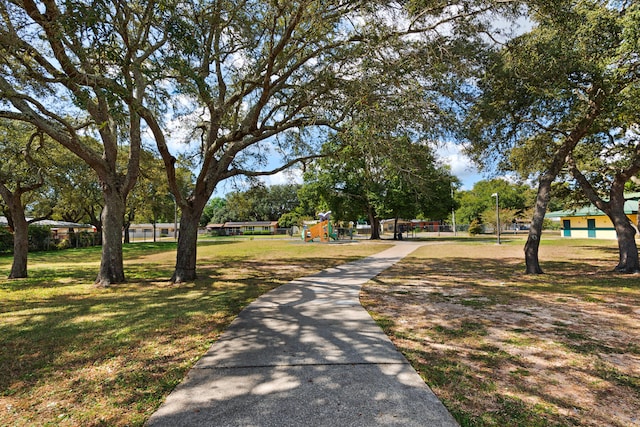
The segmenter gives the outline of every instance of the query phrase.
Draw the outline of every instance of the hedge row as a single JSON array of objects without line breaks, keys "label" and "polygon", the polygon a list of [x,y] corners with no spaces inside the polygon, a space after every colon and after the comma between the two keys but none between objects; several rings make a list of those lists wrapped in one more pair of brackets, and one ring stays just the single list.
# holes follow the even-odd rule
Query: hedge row
[{"label": "hedge row", "polygon": [[[29,251],[31,252],[83,247],[100,245],[100,235],[97,233],[91,233],[84,231],[70,234],[66,240],[53,239],[50,227],[46,226],[30,225],[28,229],[29,241]],[[0,253],[13,253],[13,234],[5,227],[0,227]]]}]

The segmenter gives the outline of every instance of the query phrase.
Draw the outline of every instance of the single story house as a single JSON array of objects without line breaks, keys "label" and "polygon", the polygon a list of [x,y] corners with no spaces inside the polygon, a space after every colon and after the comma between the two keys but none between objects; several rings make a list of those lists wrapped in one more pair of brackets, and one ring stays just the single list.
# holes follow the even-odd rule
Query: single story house
[{"label": "single story house", "polygon": [[[613,224],[607,215],[593,205],[589,205],[578,209],[572,210],[557,211],[546,214],[545,218],[561,221],[561,236],[571,238],[587,238],[616,239],[617,237]],[[624,196],[627,198],[624,207],[624,211],[628,218],[637,226],[638,222],[638,206],[640,197],[640,193],[635,193]]]},{"label": "single story house", "polygon": [[[64,221],[46,220],[40,220],[32,223],[33,225],[49,227],[53,238],[57,240],[62,240],[67,239],[70,233],[89,232],[95,232],[96,228],[90,224],[82,224]],[[0,215],[0,227],[8,227],[8,222],[6,217]]]},{"label": "single story house", "polygon": [[153,223],[134,223],[129,225],[129,237],[131,241],[153,241],[155,232],[156,239],[167,237],[175,239],[179,233],[180,223],[170,222],[172,223],[155,223],[155,228]]},{"label": "single story house", "polygon": [[[380,221],[381,227],[381,233],[394,233],[396,225],[396,219],[385,219]],[[397,232],[400,232],[404,233],[408,230],[412,229],[413,225],[411,221],[409,221],[402,219],[397,219]]]},{"label": "single story house", "polygon": [[245,222],[227,222],[223,224],[207,224],[207,230],[212,232],[216,231],[222,235],[241,235],[264,234],[276,234],[278,227],[277,221],[249,221]]}]

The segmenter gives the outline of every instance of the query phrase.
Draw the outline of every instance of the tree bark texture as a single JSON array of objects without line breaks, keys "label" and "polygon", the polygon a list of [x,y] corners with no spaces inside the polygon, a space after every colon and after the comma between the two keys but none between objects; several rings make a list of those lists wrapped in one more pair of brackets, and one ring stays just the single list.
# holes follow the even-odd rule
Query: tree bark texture
[{"label": "tree bark texture", "polygon": [[[625,200],[624,195],[624,185],[627,181],[626,176],[622,175],[619,179],[616,177],[610,191],[610,200],[608,204],[601,206],[609,209],[603,211],[608,215],[614,226],[618,242],[619,254],[619,262],[614,271],[624,273],[636,273],[640,272],[640,262],[637,245],[635,240],[636,230],[631,221],[627,216],[624,211]],[[635,169],[631,172],[635,173]]]},{"label": "tree bark texture", "polygon": [[548,204],[550,198],[551,186],[554,177],[546,175],[540,179],[532,221],[524,251],[525,252],[526,274],[542,274],[543,271],[539,263],[539,246],[543,228],[543,224]]},{"label": "tree bark texture", "polygon": [[24,278],[28,277],[27,269],[29,242],[28,237],[28,223],[24,215],[24,211],[20,214],[19,212],[17,216],[14,212],[13,217],[13,260],[11,269],[9,279]]},{"label": "tree bark texture", "polygon": [[112,189],[104,190],[105,204],[101,214],[102,227],[102,253],[100,269],[95,282],[97,286],[106,287],[112,284],[123,283],[125,279],[122,250],[122,237],[125,207],[125,196]]},{"label": "tree bark texture", "polygon": [[369,221],[371,225],[371,234],[370,239],[373,240],[379,240],[381,239],[380,230],[380,226],[378,218],[374,208],[370,206],[368,213]]},{"label": "tree bark texture", "polygon": [[197,240],[197,233],[200,217],[202,210],[196,212],[192,207],[187,208],[183,208],[180,221],[180,228],[178,236],[176,266],[171,281],[174,283],[181,283],[196,280]]},{"label": "tree bark texture", "polygon": [[8,279],[27,278],[28,251],[29,247],[28,240],[28,222],[25,217],[24,208],[22,201],[22,194],[30,189],[17,188],[13,193],[2,183],[0,183],[0,194],[8,208],[9,223],[13,230],[13,260],[11,269]]},{"label": "tree bark texture", "polygon": [[640,272],[640,262],[635,237],[636,231],[628,217],[624,213],[612,212],[610,217],[614,223],[617,236],[619,252],[619,262],[614,271],[624,273],[636,273]]}]

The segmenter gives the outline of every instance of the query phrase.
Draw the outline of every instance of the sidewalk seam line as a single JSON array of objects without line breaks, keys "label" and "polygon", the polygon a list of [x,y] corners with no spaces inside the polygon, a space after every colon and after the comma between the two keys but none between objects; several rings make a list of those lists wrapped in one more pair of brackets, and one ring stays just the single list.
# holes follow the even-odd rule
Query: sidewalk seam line
[{"label": "sidewalk seam line", "polygon": [[259,368],[282,367],[292,367],[315,366],[359,366],[382,365],[386,366],[401,365],[409,365],[408,362],[397,361],[399,362],[355,362],[325,363],[290,364],[279,364],[257,365],[235,366],[207,366],[201,367],[195,366],[191,369],[208,370],[221,370],[244,369]]}]

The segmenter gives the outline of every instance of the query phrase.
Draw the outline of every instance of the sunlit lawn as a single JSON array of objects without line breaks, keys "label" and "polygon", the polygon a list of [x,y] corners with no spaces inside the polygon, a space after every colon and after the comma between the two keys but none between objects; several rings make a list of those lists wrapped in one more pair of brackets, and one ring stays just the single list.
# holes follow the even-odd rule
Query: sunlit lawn
[{"label": "sunlit lawn", "polygon": [[613,274],[617,260],[616,241],[543,239],[540,253],[544,275],[524,276],[523,240],[508,237],[502,246],[486,239],[442,240],[431,242],[365,286],[360,299],[374,317],[463,426],[640,426],[640,276]]},{"label": "sunlit lawn", "polygon": [[385,246],[363,242],[352,244],[307,244],[290,240],[257,239],[201,242],[198,251],[198,279],[193,283],[175,286],[168,283],[175,260],[175,243],[136,243],[125,246],[125,266],[128,282],[105,289],[95,288],[93,282],[99,265],[100,248],[31,254],[29,260],[29,279],[10,281],[6,279],[10,269],[11,257],[0,257],[0,425],[32,426],[41,425],[141,425],[243,307],[261,294],[294,278],[380,251]]}]

